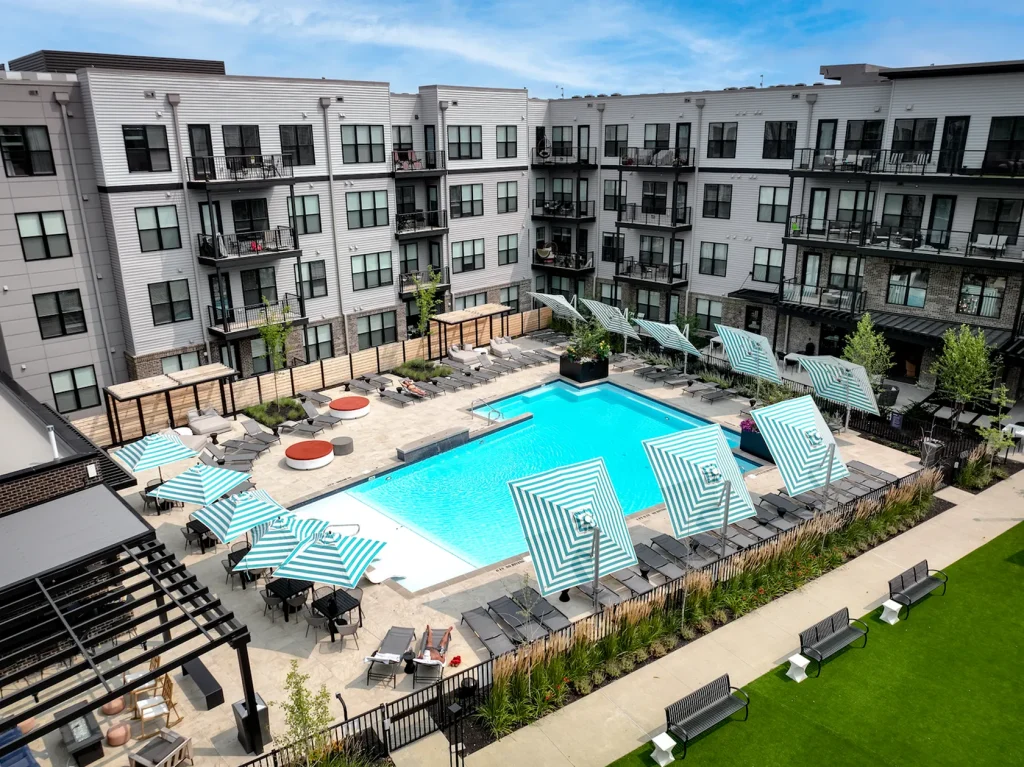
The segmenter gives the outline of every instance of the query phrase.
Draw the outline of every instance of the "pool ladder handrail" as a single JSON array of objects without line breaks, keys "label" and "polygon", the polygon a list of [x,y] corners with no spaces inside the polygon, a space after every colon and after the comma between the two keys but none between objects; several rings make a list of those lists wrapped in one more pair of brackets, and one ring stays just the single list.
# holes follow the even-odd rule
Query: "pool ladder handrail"
[{"label": "pool ladder handrail", "polygon": [[470,410],[471,417],[477,414],[473,411],[475,411],[478,403],[483,406],[487,407],[486,415],[489,426],[492,422],[492,413],[496,415],[495,421],[501,420],[502,416],[501,411],[495,408],[487,402],[486,398],[477,398],[471,403]]}]

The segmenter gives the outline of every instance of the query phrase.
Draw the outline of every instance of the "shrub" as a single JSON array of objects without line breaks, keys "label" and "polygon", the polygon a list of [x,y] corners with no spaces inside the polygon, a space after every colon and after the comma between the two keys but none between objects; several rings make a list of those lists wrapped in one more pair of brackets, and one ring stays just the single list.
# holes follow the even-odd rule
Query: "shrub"
[{"label": "shrub", "polygon": [[452,369],[445,365],[440,365],[430,361],[421,359],[411,359],[391,371],[394,375],[420,382],[427,381],[434,377],[448,376],[452,374]]},{"label": "shrub", "polygon": [[735,384],[735,379],[734,377],[709,370],[707,370],[700,374],[700,378],[706,382],[718,384],[722,388],[732,388]]},{"label": "shrub", "polygon": [[681,628],[680,634],[682,638],[686,641],[691,641],[696,638],[697,634],[693,627],[689,625],[686,625]]},{"label": "shrub", "polygon": [[606,360],[610,354],[610,348],[608,340],[608,331],[598,323],[596,319],[592,319],[589,323],[577,323],[566,348],[566,355],[570,361],[579,362]]},{"label": "shrub", "polygon": [[582,696],[588,695],[589,693],[593,691],[593,684],[590,678],[577,680],[572,683],[573,687],[577,693]]},{"label": "shrub", "polygon": [[295,400],[287,397],[277,399],[247,407],[242,412],[249,417],[268,427],[274,427],[287,420],[300,420],[306,417],[301,405]]},{"label": "shrub", "polygon": [[636,667],[636,663],[634,657],[634,653],[630,652],[625,654],[618,662],[622,673],[625,674],[631,673]]},{"label": "shrub", "polygon": [[[719,608],[712,613],[711,618],[715,624],[724,625],[728,620],[728,616],[725,609]],[[738,611],[733,610],[734,613]]]},{"label": "shrub", "polygon": [[592,682],[594,687],[599,686],[605,682],[607,678],[604,668],[598,668],[593,671],[591,675]]},{"label": "shrub", "polygon": [[605,662],[603,667],[607,677],[615,679],[621,676],[623,672],[623,669],[618,660],[613,659]]},{"label": "shrub", "polygon": [[710,618],[705,617],[696,623],[696,629],[702,634],[708,634],[713,630],[714,624]]},{"label": "shrub", "polygon": [[992,472],[989,467],[989,461],[984,446],[978,445],[962,463],[954,479],[954,484],[958,487],[970,490],[982,490],[992,482]]}]

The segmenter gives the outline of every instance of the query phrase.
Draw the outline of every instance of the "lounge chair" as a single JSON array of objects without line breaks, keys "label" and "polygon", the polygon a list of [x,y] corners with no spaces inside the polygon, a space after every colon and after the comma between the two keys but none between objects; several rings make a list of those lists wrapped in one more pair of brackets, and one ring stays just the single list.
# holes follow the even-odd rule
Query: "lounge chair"
[{"label": "lounge chair", "polygon": [[515,644],[485,608],[479,607],[462,613],[462,622],[467,623],[477,637],[481,641],[492,657],[500,656],[515,650]]},{"label": "lounge chair", "polygon": [[452,365],[452,367],[462,373],[462,375],[467,376],[479,382],[489,382],[496,379],[506,371],[498,371],[494,369],[486,370],[479,368],[474,370],[465,366],[458,366]]},{"label": "lounge chair", "polygon": [[210,442],[210,437],[199,434],[179,434],[169,427],[158,432],[163,435],[179,441],[194,452],[198,452],[205,448]]},{"label": "lounge chair", "polygon": [[[698,544],[709,550],[717,553],[721,556],[723,549],[723,542],[720,536],[706,533],[697,533],[689,537]],[[726,540],[725,543],[724,556],[729,556],[738,552],[740,548]]]},{"label": "lounge chair", "polygon": [[626,568],[611,574],[611,576],[628,589],[635,596],[639,596],[648,593],[655,587],[651,584],[639,574],[630,568]]},{"label": "lounge chair", "polygon": [[247,463],[251,465],[259,456],[258,452],[254,450],[237,450],[229,452],[220,446],[210,444],[205,447],[206,451],[222,464],[241,463]]},{"label": "lounge chair", "polygon": [[394,382],[389,378],[384,376],[371,374],[364,374],[358,377],[362,380],[379,387],[386,387],[392,384]]},{"label": "lounge chair", "polygon": [[414,383],[415,385],[427,392],[432,396],[438,396],[436,395],[446,394],[448,390],[429,382],[419,381]]},{"label": "lounge chair", "polygon": [[512,358],[514,351],[518,351],[518,347],[508,339],[503,337],[496,337],[490,339],[489,346],[491,353],[500,358]]},{"label": "lounge chair", "polygon": [[645,376],[645,379],[652,382],[658,382],[678,375],[681,371],[674,368],[669,368],[656,373],[649,374]]},{"label": "lounge chair", "polygon": [[484,368],[495,368],[499,369],[503,368],[511,372],[517,371],[525,368],[526,364],[510,358],[508,359],[489,359],[488,363],[483,365]]},{"label": "lounge chair", "polygon": [[668,387],[673,388],[677,386],[689,385],[693,381],[695,380],[695,376],[688,374],[684,374],[682,375],[677,375],[668,377],[662,380],[662,383]]},{"label": "lounge chair", "polygon": [[307,401],[303,403],[302,407],[307,417],[314,425],[319,424],[332,427],[342,422],[343,419],[331,413],[325,413],[321,414],[312,403]]},{"label": "lounge chair", "polygon": [[849,479],[870,490],[874,490],[884,488],[888,483],[884,480],[874,476],[869,476],[852,468]]},{"label": "lounge chair", "polygon": [[468,365],[480,365],[482,352],[477,351],[457,344],[450,347],[448,351],[448,356],[457,362]]},{"label": "lounge chair", "polygon": [[[646,570],[653,570],[669,580],[674,580],[685,575],[684,571],[646,544],[636,544],[634,549],[641,566],[641,574]],[[658,536],[656,540],[664,538],[670,538],[670,536]],[[670,540],[679,543],[674,538]],[[663,547],[659,541],[659,547]]]},{"label": "lounge chair", "polygon": [[847,464],[848,467],[867,475],[886,482],[894,482],[898,480],[897,476],[870,466],[859,461],[849,461]]},{"label": "lounge chair", "polygon": [[225,419],[213,408],[207,408],[201,412],[197,410],[189,410],[187,414],[187,424],[194,434],[207,436],[224,433],[231,431],[231,422]]},{"label": "lounge chair", "polygon": [[737,391],[734,389],[728,388],[730,389],[718,389],[701,393],[701,399],[708,402],[715,402],[719,400],[737,395]]},{"label": "lounge chair", "polygon": [[628,359],[623,359],[613,365],[614,368],[623,372],[635,369],[643,365],[643,361],[633,358]]},{"label": "lounge chair", "polygon": [[546,349],[536,349],[531,353],[537,354],[543,356],[552,361],[558,361],[561,357],[561,355]]},{"label": "lounge chair", "polygon": [[636,375],[642,377],[649,373],[656,372],[665,368],[654,365],[648,365],[638,368],[632,370],[633,375]]},{"label": "lounge chair", "polygon": [[206,452],[202,452],[199,457],[201,463],[207,466],[224,468],[247,473],[251,472],[253,468],[252,461],[250,460],[221,461]]},{"label": "lounge chair", "polygon": [[692,397],[696,397],[698,394],[702,395],[708,392],[719,389],[717,385],[708,383],[696,383],[680,390],[683,394],[687,394]]},{"label": "lounge chair", "polygon": [[513,601],[525,608],[529,606],[530,616],[538,621],[551,631],[558,631],[571,625],[571,621],[558,609],[545,599],[532,587],[527,586],[511,594]]},{"label": "lounge chair", "polygon": [[312,422],[288,420],[283,422],[279,425],[279,431],[287,429],[292,432],[297,432],[309,436],[314,436],[324,431],[327,425],[322,422]]},{"label": "lounge chair", "polygon": [[[734,524],[730,524],[726,529],[726,537],[728,541],[740,549],[748,548],[757,544],[760,540],[758,537],[745,530],[738,527]],[[711,533],[717,537],[721,537],[721,531],[715,531]]]},{"label": "lounge chair", "polygon": [[252,452],[260,454],[270,449],[270,444],[264,441],[252,438],[247,435],[240,439],[234,439],[223,442],[220,446],[227,449],[242,452]]},{"label": "lounge chair", "polygon": [[366,393],[372,393],[377,391],[382,387],[368,382],[361,379],[354,379],[343,383],[347,391],[354,390]]},{"label": "lounge chair", "polygon": [[435,398],[436,394],[421,387],[418,382],[415,382],[410,379],[403,379],[397,389],[401,393],[419,399]]},{"label": "lounge chair", "polygon": [[760,540],[767,540],[777,535],[779,531],[760,524],[756,517],[737,521],[734,523],[736,527],[754,536]]},{"label": "lounge chair", "polygon": [[368,687],[371,681],[390,680],[395,687],[397,670],[401,665],[402,655],[410,649],[415,639],[415,632],[413,628],[399,627],[391,627],[378,648],[367,660],[369,664],[366,680]]},{"label": "lounge chair", "polygon": [[249,438],[261,441],[268,445],[275,443],[280,441],[280,437],[270,432],[264,431],[256,421],[251,419],[242,422],[243,428]]},{"label": "lounge chair", "polygon": [[[414,669],[413,682],[414,690],[418,683],[428,684],[441,681],[447,662],[447,655],[450,644],[453,626],[442,632],[432,629],[428,624],[421,640],[421,650],[413,660]],[[440,640],[436,637],[440,633]]]},{"label": "lounge chair", "polygon": [[778,510],[768,504],[760,504],[755,507],[755,519],[762,525],[775,529],[780,532],[786,532],[795,528],[798,524],[781,516]]},{"label": "lounge chair", "polygon": [[516,346],[512,354],[512,359],[525,365],[532,366],[545,364],[549,361],[541,355],[537,355],[531,352],[521,350]]},{"label": "lounge chair", "polygon": [[435,377],[431,379],[434,384],[449,391],[458,391],[464,388],[474,386],[479,383],[471,380],[465,376],[461,376],[457,378],[453,377]]},{"label": "lounge chair", "polygon": [[514,602],[507,596],[503,596],[488,603],[488,609],[498,618],[505,622],[514,632],[513,636],[520,642],[531,642],[542,638],[550,632],[529,615],[525,615],[522,607]]},{"label": "lounge chair", "polygon": [[331,397],[322,394],[314,391],[301,391],[296,395],[305,400],[318,405],[327,405],[332,401]]},{"label": "lounge chair", "polygon": [[796,499],[776,494],[764,494],[761,499],[763,503],[769,504],[777,509],[780,513],[789,515],[797,518],[801,520],[810,520],[815,515]]},{"label": "lounge chair", "polygon": [[393,391],[386,389],[380,391],[380,397],[403,407],[418,401],[415,397],[397,391]]},{"label": "lounge chair", "polygon": [[[621,596],[600,582],[598,584],[598,603],[603,607],[611,607],[621,603],[623,600]],[[592,580],[577,586],[578,590],[586,596],[589,600],[594,600],[594,592]]]}]

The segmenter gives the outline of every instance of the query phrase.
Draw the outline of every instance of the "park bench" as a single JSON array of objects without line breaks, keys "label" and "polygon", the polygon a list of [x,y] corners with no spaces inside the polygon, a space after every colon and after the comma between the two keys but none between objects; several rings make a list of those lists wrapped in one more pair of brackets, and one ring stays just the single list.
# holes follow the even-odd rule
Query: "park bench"
[{"label": "park bench", "polygon": [[220,684],[198,657],[183,664],[182,670],[183,676],[191,677],[204,697],[207,710],[211,710],[224,703],[224,695]]},{"label": "park bench", "polygon": [[749,715],[749,697],[742,690],[732,687],[728,675],[723,675],[665,708],[667,730],[682,741],[683,753],[681,758],[685,758],[688,742],[712,727],[724,721],[740,710],[744,710],[744,722]]},{"label": "park bench", "polygon": [[940,570],[929,570],[927,560],[924,560],[889,581],[890,600],[906,608],[906,618],[909,618],[910,607],[941,586],[943,596],[946,591],[948,576]]},{"label": "park bench", "polygon": [[843,608],[812,627],[800,633],[800,654],[818,663],[815,676],[820,676],[822,662],[863,637],[865,647],[867,642],[868,627],[864,622],[857,619],[850,619],[848,608]]}]

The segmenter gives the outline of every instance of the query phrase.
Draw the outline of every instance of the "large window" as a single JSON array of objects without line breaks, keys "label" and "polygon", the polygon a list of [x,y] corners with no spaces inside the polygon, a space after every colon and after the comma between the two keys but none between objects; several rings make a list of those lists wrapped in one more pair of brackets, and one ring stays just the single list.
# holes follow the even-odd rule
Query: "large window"
[{"label": "large window", "polygon": [[518,234],[512,234],[508,235],[498,235],[498,265],[506,265],[518,262],[519,253],[518,238]]},{"label": "large window", "polygon": [[486,292],[477,293],[461,296],[454,299],[454,307],[456,311],[483,305],[487,303]]},{"label": "large window", "polygon": [[392,138],[393,150],[398,151],[411,151],[413,148],[413,129],[411,125],[392,125]]},{"label": "large window", "polygon": [[485,262],[484,239],[476,239],[472,240],[452,242],[452,270],[456,273],[479,270],[484,268]]},{"label": "large window", "polygon": [[623,260],[624,250],[625,235],[622,233],[610,232],[602,232],[602,239],[601,260],[607,262],[614,262]]},{"label": "large window", "polygon": [[701,242],[699,268],[700,274],[723,277],[727,274],[728,243]]},{"label": "large window", "polygon": [[332,327],[330,323],[319,325],[305,327],[304,332],[304,341],[305,359],[307,363],[319,360],[334,357]]},{"label": "large window", "polygon": [[153,283],[148,284],[148,288],[153,324],[157,326],[191,320],[193,316],[188,279],[177,280]]},{"label": "large window", "polygon": [[628,125],[607,125],[605,128],[604,157],[618,157],[628,148]]},{"label": "large window", "polygon": [[1000,318],[1001,311],[1006,285],[1006,277],[965,273],[962,280],[957,308],[957,313],[990,318]]},{"label": "large window", "polygon": [[573,139],[573,131],[572,126],[553,126],[552,131],[551,154],[555,157],[567,157],[572,155]]},{"label": "large window", "polygon": [[892,231],[905,232],[920,229],[924,210],[924,195],[885,194],[881,222],[882,227],[889,227]]},{"label": "large window", "polygon": [[787,219],[789,206],[789,187],[760,187],[757,217],[758,222],[785,223]]},{"label": "large window", "polygon": [[621,188],[618,181],[605,179],[604,182],[603,209],[609,211],[617,211],[625,208],[626,202],[626,198],[627,180],[621,181]]},{"label": "large window", "polygon": [[265,301],[271,304],[277,304],[278,298],[275,267],[263,267],[262,268],[240,271],[240,277],[243,290],[243,306],[248,307],[261,307]]},{"label": "large window", "polygon": [[170,171],[171,167],[166,130],[164,125],[137,125],[135,126],[122,126],[123,137],[127,158],[129,172],[161,172]]},{"label": "large window", "polygon": [[85,333],[87,330],[85,317],[79,289],[37,294],[33,296],[34,305],[41,335],[43,339]]},{"label": "large window", "polygon": [[709,124],[707,154],[709,158],[735,158],[738,129],[738,122],[716,122]]},{"label": "large window", "polygon": [[987,198],[981,197],[977,201],[972,231],[974,235],[984,234],[1005,236],[1007,245],[1015,245],[1020,228],[1023,201],[1019,199],[1011,199]]},{"label": "large window", "polygon": [[62,413],[66,413],[100,405],[100,396],[94,369],[92,365],[50,373],[51,386],[57,410]]},{"label": "large window", "polygon": [[318,260],[295,265],[295,277],[296,285],[303,298],[307,299],[327,296],[328,291],[327,284],[325,260]]},{"label": "large window", "polygon": [[376,253],[364,254],[352,256],[351,263],[353,290],[358,291],[393,284],[392,254],[390,251]]},{"label": "large window", "polygon": [[195,368],[200,366],[199,351],[194,351],[170,355],[161,358],[161,367],[164,374],[172,373]]},{"label": "large window", "polygon": [[341,127],[342,145],[342,159],[345,164],[381,163],[385,161],[384,130],[384,125],[345,125]]},{"label": "large window", "polygon": [[844,144],[844,149],[853,151],[866,150],[880,150],[884,125],[884,120],[851,120],[847,122]]},{"label": "large window", "polygon": [[670,133],[671,127],[669,123],[661,123],[657,124],[646,124],[644,135],[644,149],[650,149],[662,150],[669,148]]},{"label": "large window", "polygon": [[263,198],[253,198],[251,199],[240,199],[232,201],[232,215],[234,228],[236,233],[255,232],[264,232],[270,229],[267,201]]},{"label": "large window", "polygon": [[729,219],[731,215],[732,192],[733,188],[731,184],[704,184],[703,216],[709,218]]},{"label": "large window", "polygon": [[552,180],[552,193],[551,197],[554,202],[566,204],[572,202],[573,198],[573,179],[569,178],[556,178]]},{"label": "large window", "polygon": [[546,201],[546,179],[542,177],[538,177],[535,181],[535,194],[536,204],[541,205]]},{"label": "large window", "polygon": [[388,222],[388,203],[386,190],[378,191],[350,192],[346,193],[347,224],[349,230],[379,226],[386,226]]},{"label": "large window", "polygon": [[518,209],[518,181],[510,181],[508,182],[498,182],[497,187],[497,211],[499,214],[504,213],[516,212]]},{"label": "large window", "polygon": [[697,325],[700,330],[713,331],[716,324],[720,324],[722,320],[722,304],[720,301],[698,298],[696,302],[696,307]]},{"label": "large window", "polygon": [[16,219],[24,260],[29,261],[68,257],[72,255],[63,211],[21,213],[16,215]]},{"label": "large window", "polygon": [[164,206],[136,208],[135,211],[141,251],[146,252],[181,248],[181,242],[176,209],[175,205]]},{"label": "large window", "polygon": [[506,288],[501,288],[499,292],[499,302],[504,305],[508,306],[512,312],[519,312],[519,286],[511,286]]},{"label": "large window", "polygon": [[552,238],[551,245],[556,253],[568,253],[572,252],[572,228],[564,226],[552,226]]},{"label": "large window", "polygon": [[389,311],[357,318],[357,331],[358,345],[360,350],[378,346],[396,341],[396,312]]},{"label": "large window", "polygon": [[833,255],[830,261],[828,286],[833,289],[848,290],[860,290],[863,281],[864,267],[864,259],[854,256]]},{"label": "large window", "polygon": [[304,166],[315,165],[315,155],[312,125],[279,125],[283,161],[286,166]]},{"label": "large window", "polygon": [[258,375],[269,372],[270,368],[270,362],[265,341],[261,338],[256,338],[251,341],[251,351],[250,355],[252,363],[252,373]]},{"label": "large window", "polygon": [[5,176],[10,177],[55,174],[55,167],[47,129],[43,126],[0,126],[0,153],[4,161]]},{"label": "large window", "polygon": [[1007,117],[993,117],[990,124],[990,128],[985,155],[985,167],[1004,171],[1016,168],[1019,161],[1024,158],[1024,116],[1011,116]]},{"label": "large window", "polygon": [[225,155],[229,157],[248,156],[258,156],[262,155],[259,129],[259,125],[223,125],[222,131]]},{"label": "large window", "polygon": [[641,210],[645,213],[651,213],[664,214],[667,209],[667,182],[657,181],[643,181],[642,192]]},{"label": "large window", "polygon": [[890,272],[886,302],[890,304],[921,308],[925,306],[929,276],[929,270],[925,268],[902,266],[894,266]]},{"label": "large window", "polygon": [[790,159],[794,158],[797,129],[797,123],[793,121],[766,121],[765,125],[762,158],[767,159]]},{"label": "large window", "polygon": [[895,119],[891,150],[895,152],[931,154],[937,122],[935,118],[918,118],[914,119]]},{"label": "large window", "polygon": [[662,264],[665,262],[664,255],[664,237],[658,236],[647,236],[643,235],[640,237],[639,252],[639,262],[646,264]]},{"label": "large window", "polygon": [[[289,216],[293,216],[298,234],[313,234],[321,232],[321,221],[319,203],[319,196],[314,194],[288,198],[288,210]],[[292,198],[295,202],[293,211]]]},{"label": "large window", "polygon": [[606,283],[599,283],[599,300],[603,303],[622,309],[622,286],[618,284]]},{"label": "large window", "polygon": [[498,159],[507,158],[513,158],[517,157],[517,126],[513,125],[496,126],[496,155]]},{"label": "large window", "polygon": [[752,275],[752,279],[756,281],[776,284],[780,282],[781,278],[783,258],[783,250],[760,247],[754,247],[754,263]]},{"label": "large window", "polygon": [[850,223],[861,223],[872,220],[875,192],[869,192],[865,198],[865,191],[841,190],[838,199],[836,221]]},{"label": "large window", "polygon": [[416,202],[415,187],[410,185],[405,186],[396,186],[396,214],[400,216],[415,213],[416,209]]},{"label": "large window", "polygon": [[642,318],[657,321],[661,319],[660,306],[660,301],[661,295],[658,291],[643,289],[637,290],[636,305],[636,314]]},{"label": "large window", "polygon": [[450,186],[450,195],[451,217],[456,218],[482,216],[484,212],[483,189],[483,184],[467,184],[467,185]]},{"label": "large window", "polygon": [[478,125],[471,126],[467,125],[450,125],[447,129],[449,159],[482,159],[482,127]]}]

